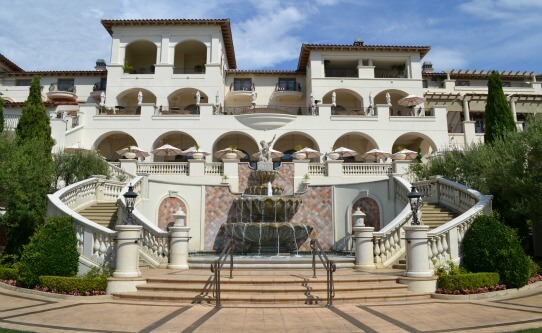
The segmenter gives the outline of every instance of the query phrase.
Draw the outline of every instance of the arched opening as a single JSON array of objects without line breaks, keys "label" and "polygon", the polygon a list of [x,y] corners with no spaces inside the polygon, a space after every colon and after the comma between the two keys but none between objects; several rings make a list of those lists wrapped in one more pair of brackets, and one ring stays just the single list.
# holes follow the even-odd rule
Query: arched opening
[{"label": "arched opening", "polygon": [[[359,199],[353,204],[351,213],[354,213],[359,207],[363,213],[367,214],[364,219],[364,223],[366,227],[375,227],[374,231],[379,231],[381,227],[380,222],[381,224],[380,217],[380,210],[377,201],[369,197],[364,197]],[[352,220],[352,226],[357,221]]]},{"label": "arched opening", "polygon": [[175,221],[173,215],[180,209],[186,214],[185,223],[185,227],[188,220],[188,213],[186,205],[180,198],[176,197],[165,197],[161,202],[158,209],[157,226],[164,231],[168,231],[170,226],[174,226],[173,225]]},{"label": "arched opening", "polygon": [[336,107],[332,107],[332,115],[358,115],[363,113],[364,106],[364,102],[362,97],[354,91],[346,89],[336,89],[325,94],[322,99],[322,103],[327,104],[332,104],[332,96],[334,91],[336,95]]},{"label": "arched opening", "polygon": [[118,131],[116,132],[110,132],[103,135],[99,138],[95,142],[94,146],[99,154],[106,158],[107,161],[118,161],[122,156],[115,152],[122,149],[132,145],[137,146],[137,142],[133,137],[128,134],[123,132]]},{"label": "arched opening", "polygon": [[[196,95],[198,90],[193,88],[184,88],[175,91],[169,95],[168,99],[169,107],[169,112],[175,114],[177,113],[182,114],[199,114],[199,108],[197,104],[197,99]],[[207,95],[203,92],[199,91],[200,95],[200,103],[208,103],[209,100]],[[163,108],[163,112],[165,111]]]},{"label": "arched opening", "polygon": [[[308,147],[319,151],[319,148],[316,142],[312,137],[307,134],[300,132],[292,132],[284,135],[278,138],[275,142],[272,148],[279,151],[285,155],[281,158],[281,162],[290,162],[293,160],[292,153],[302,148]],[[317,163],[320,159],[319,157],[315,157],[310,160]]]},{"label": "arched opening", "polygon": [[354,156],[348,157],[341,157],[346,162],[364,162],[365,160],[361,158],[362,154],[372,149],[378,148],[378,147],[374,139],[369,136],[362,133],[351,132],[343,135],[336,140],[333,147],[335,149],[341,147],[349,148],[357,152],[358,154]]},{"label": "arched opening", "polygon": [[379,93],[374,97],[374,101],[375,105],[382,104],[388,104],[386,95],[389,94],[390,106],[390,116],[408,116],[407,111],[410,111],[406,107],[399,105],[398,102],[401,98],[405,97],[409,94],[403,91],[391,89],[392,90],[386,90]]},{"label": "arched opening", "polygon": [[[213,146],[213,157],[214,153],[220,150],[232,147],[245,153],[245,155],[239,159],[243,162],[257,162],[258,158],[251,156],[259,151],[259,147],[255,140],[247,134],[240,132],[231,132],[225,134],[218,139],[216,141]],[[214,160],[218,161],[218,158],[214,157]]]},{"label": "arched opening", "polygon": [[[152,149],[153,150],[163,145],[168,144],[177,148],[184,150],[194,146],[196,142],[193,137],[183,132],[179,131],[171,131],[163,134],[157,138],[153,144]],[[172,162],[186,162],[190,157],[185,155],[167,156],[154,155],[154,162],[163,162],[167,161]]]},{"label": "arched opening", "polygon": [[205,69],[207,49],[206,45],[199,41],[189,40],[177,44],[175,48],[174,63],[174,74],[205,74]]},{"label": "arched opening", "polygon": [[138,95],[140,91],[142,94],[142,103],[147,103],[156,104],[156,96],[150,91],[146,89],[140,88],[132,88],[120,93],[117,98],[116,114],[140,114],[140,109],[138,103]]},{"label": "arched opening", "polygon": [[157,53],[157,47],[154,43],[147,41],[142,40],[133,42],[126,46],[125,58],[124,63],[124,72],[128,74],[153,74],[155,68]]},{"label": "arched opening", "polygon": [[392,149],[392,154],[403,149],[408,149],[413,151],[420,152],[422,156],[427,156],[436,151],[436,147],[434,143],[430,138],[423,134],[419,133],[406,133],[397,138],[394,143]]}]

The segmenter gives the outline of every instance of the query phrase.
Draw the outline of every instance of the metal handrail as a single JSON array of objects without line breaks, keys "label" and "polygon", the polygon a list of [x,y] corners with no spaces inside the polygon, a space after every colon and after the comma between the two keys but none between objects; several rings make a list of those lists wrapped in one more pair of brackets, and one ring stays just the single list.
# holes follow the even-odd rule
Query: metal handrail
[{"label": "metal handrail", "polygon": [[333,274],[336,270],[336,264],[328,258],[317,239],[311,239],[310,244],[312,254],[312,258],[313,278],[316,278],[316,255],[317,253],[327,273],[326,276],[326,294],[327,300],[326,307],[332,307],[332,300],[335,295],[334,285]]},{"label": "metal handrail", "polygon": [[224,248],[218,259],[213,262],[210,267],[212,273],[214,273],[213,298],[214,296],[216,300],[216,308],[221,307],[221,292],[220,271],[226,260],[229,254],[230,257],[230,279],[232,279],[233,267],[233,249],[235,244],[233,239],[230,239],[226,246]]}]

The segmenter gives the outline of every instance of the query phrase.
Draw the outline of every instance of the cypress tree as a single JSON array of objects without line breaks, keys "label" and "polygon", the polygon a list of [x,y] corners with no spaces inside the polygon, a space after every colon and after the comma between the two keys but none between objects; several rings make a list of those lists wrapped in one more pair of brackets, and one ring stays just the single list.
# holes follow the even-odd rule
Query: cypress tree
[{"label": "cypress tree", "polygon": [[40,77],[34,77],[31,84],[28,97],[22,109],[22,114],[19,120],[16,130],[17,137],[20,142],[36,139],[44,142],[46,146],[50,146],[49,153],[55,143],[51,136],[50,120],[46,112],[46,109],[42,101],[41,92]]},{"label": "cypress tree", "polygon": [[497,72],[493,71],[489,76],[488,85],[488,93],[485,110],[486,123],[484,139],[486,143],[491,143],[504,137],[506,133],[517,131],[516,124],[502,88],[502,83]]},{"label": "cypress tree", "polygon": [[4,108],[3,100],[0,96],[0,133],[2,133],[4,129],[4,116],[3,112]]}]

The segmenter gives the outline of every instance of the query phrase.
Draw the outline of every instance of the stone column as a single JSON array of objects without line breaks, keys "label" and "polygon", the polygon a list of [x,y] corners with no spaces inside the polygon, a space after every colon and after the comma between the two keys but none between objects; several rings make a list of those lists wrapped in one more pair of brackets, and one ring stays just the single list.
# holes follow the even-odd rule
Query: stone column
[{"label": "stone column", "polygon": [[205,168],[205,161],[203,158],[202,160],[190,159],[189,162],[189,176],[192,177],[202,177],[204,176]]},{"label": "stone column", "polygon": [[327,176],[330,177],[341,177],[343,176],[343,172],[342,167],[343,161],[341,160],[329,160],[329,159],[325,161],[327,168]]},{"label": "stone column", "polygon": [[227,177],[228,183],[232,192],[238,192],[239,186],[239,171],[238,169],[239,159],[233,159],[229,160],[224,158],[223,163],[223,176]]},{"label": "stone column", "polygon": [[169,260],[168,269],[188,269],[188,248],[189,236],[190,227],[185,226],[186,215],[180,208],[173,216],[175,221],[174,226],[170,227],[170,256]]},{"label": "stone column", "polygon": [[469,104],[469,100],[467,97],[463,97],[463,105],[464,121],[470,121],[470,115]]},{"label": "stone column", "polygon": [[428,256],[428,238],[427,233],[429,229],[429,226],[423,225],[412,225],[408,226],[404,226],[403,228],[405,232],[407,259],[407,268],[406,277],[429,277],[433,276],[433,272],[430,268]]},{"label": "stone column", "polygon": [[119,278],[132,278],[141,276],[141,273],[139,269],[139,242],[142,226],[138,225],[117,225],[114,229],[118,232],[117,236],[116,251],[116,267],[112,277]]},{"label": "stone column", "polygon": [[355,243],[355,269],[371,269],[375,268],[374,261],[374,254],[373,235],[374,227],[366,227],[364,224],[364,218],[366,215],[359,208],[351,215],[355,223],[353,227]]},{"label": "stone column", "polygon": [[516,127],[518,131],[523,131],[523,122],[518,121],[517,119],[517,115],[515,99],[512,96],[510,99],[510,106],[513,116]]},{"label": "stone column", "polygon": [[135,175],[137,174],[137,160],[135,159],[120,159],[120,168],[130,174]]}]

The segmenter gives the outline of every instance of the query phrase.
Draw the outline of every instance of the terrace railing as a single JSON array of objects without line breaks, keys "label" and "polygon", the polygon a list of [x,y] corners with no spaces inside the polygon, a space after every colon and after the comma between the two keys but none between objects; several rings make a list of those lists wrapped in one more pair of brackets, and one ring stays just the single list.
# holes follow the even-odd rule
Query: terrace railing
[{"label": "terrace railing", "polygon": [[189,167],[188,162],[154,162],[150,163],[137,163],[137,173],[146,173],[150,175],[170,174],[185,175],[189,175]]},{"label": "terrace railing", "polygon": [[213,162],[211,163],[205,163],[205,165],[204,174],[208,176],[221,176],[223,173],[223,163],[221,162]]},{"label": "terrace railing", "polygon": [[342,167],[344,176],[384,176],[390,174],[392,171],[392,163],[343,163]]},{"label": "terrace railing", "polygon": [[284,106],[278,105],[245,105],[247,106],[224,107],[222,110],[223,114],[232,115],[248,114],[259,113],[284,114],[295,115],[313,115],[313,112],[307,107]]}]

